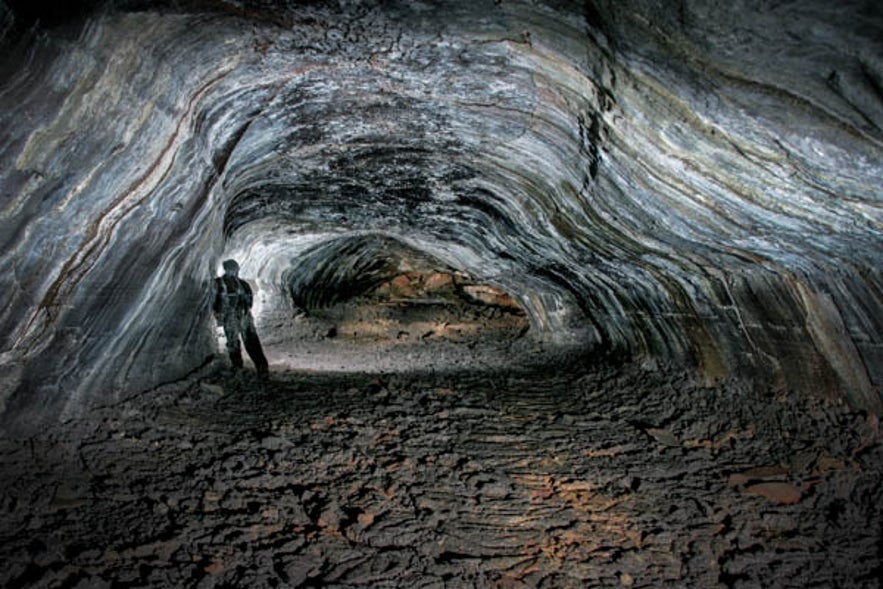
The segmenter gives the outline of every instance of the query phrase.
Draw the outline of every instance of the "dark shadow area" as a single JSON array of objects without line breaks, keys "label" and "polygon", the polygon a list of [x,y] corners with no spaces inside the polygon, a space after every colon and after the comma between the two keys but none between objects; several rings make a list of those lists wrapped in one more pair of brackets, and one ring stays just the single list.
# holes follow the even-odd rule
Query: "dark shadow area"
[{"label": "dark shadow area", "polygon": [[17,28],[24,30],[31,27],[50,28],[59,26],[74,21],[84,20],[98,9],[109,4],[106,0],[69,0],[65,2],[56,2],[49,0],[3,0],[3,2],[14,15]]}]

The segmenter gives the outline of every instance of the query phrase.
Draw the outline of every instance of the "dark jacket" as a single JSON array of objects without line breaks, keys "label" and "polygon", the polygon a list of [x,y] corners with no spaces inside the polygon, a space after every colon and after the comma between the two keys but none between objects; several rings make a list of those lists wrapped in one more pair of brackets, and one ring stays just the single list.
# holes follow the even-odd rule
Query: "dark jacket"
[{"label": "dark jacket", "polygon": [[213,310],[215,314],[221,316],[231,312],[241,316],[249,312],[252,306],[253,300],[253,295],[250,287],[247,282],[237,277],[224,275],[220,277],[215,278],[215,297],[213,305]]}]

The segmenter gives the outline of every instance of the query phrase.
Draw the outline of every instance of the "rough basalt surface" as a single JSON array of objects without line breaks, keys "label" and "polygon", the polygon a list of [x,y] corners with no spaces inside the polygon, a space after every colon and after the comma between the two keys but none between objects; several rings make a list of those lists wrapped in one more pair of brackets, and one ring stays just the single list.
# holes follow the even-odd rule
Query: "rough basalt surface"
[{"label": "rough basalt surface", "polygon": [[0,460],[5,479],[0,494],[0,583],[5,587],[506,587],[731,587],[879,587],[883,541],[883,450],[877,418],[828,400],[751,388],[735,380],[711,389],[696,386],[687,374],[598,367],[588,375],[574,370],[554,377],[537,370],[381,375],[278,375],[263,390],[256,387],[253,372],[237,379],[212,376],[110,405],[30,439],[0,438]]}]

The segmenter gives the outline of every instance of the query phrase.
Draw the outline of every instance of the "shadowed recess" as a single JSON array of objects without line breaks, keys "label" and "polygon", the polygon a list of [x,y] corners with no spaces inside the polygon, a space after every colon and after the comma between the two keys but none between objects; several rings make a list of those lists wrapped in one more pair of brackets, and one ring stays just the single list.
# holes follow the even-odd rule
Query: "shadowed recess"
[{"label": "shadowed recess", "polygon": [[283,274],[282,279],[295,306],[307,310],[312,310],[342,302],[367,293],[385,282],[406,271],[429,273],[449,270],[441,264],[395,240],[379,236],[364,236],[353,238],[340,238],[306,250],[298,259],[292,261],[292,267]]}]

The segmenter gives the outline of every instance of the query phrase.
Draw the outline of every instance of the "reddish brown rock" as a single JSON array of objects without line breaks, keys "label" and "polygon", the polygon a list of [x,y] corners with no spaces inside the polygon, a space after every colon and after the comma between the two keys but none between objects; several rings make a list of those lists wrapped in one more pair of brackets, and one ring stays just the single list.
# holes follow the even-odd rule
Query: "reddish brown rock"
[{"label": "reddish brown rock", "polygon": [[770,465],[751,468],[741,472],[729,475],[728,479],[728,483],[732,485],[742,485],[747,484],[752,481],[778,478],[790,473],[791,469],[785,466],[779,465]]},{"label": "reddish brown rock", "polygon": [[745,487],[747,491],[764,497],[781,504],[797,504],[801,499],[801,492],[798,487],[790,483],[772,482],[765,482],[752,485]]}]

